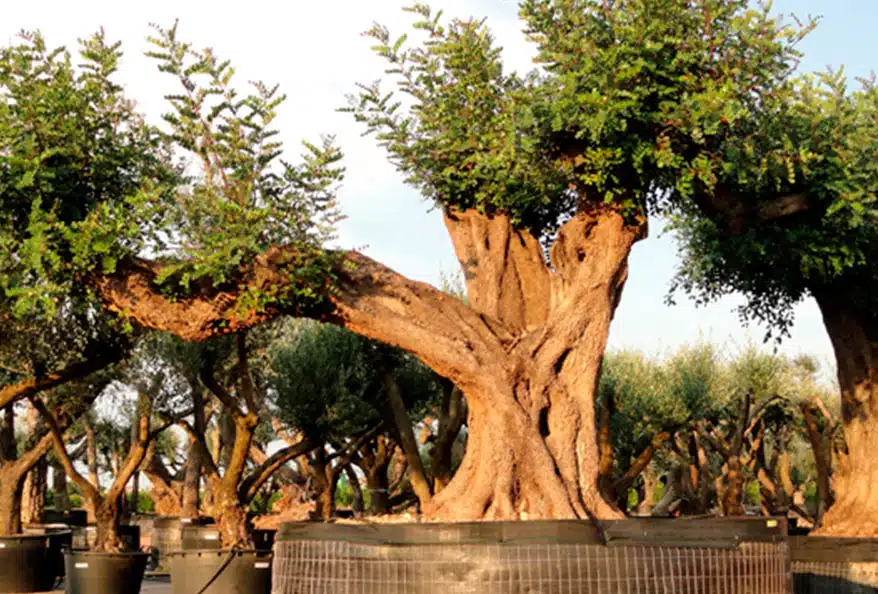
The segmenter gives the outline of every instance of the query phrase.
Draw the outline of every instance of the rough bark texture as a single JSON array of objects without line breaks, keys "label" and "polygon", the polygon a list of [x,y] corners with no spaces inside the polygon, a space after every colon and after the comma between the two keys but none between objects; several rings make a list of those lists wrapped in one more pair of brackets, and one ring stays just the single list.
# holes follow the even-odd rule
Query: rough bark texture
[{"label": "rough bark texture", "polygon": [[[646,234],[645,221],[627,219],[609,206],[586,206],[560,228],[547,261],[539,240],[527,231],[514,228],[507,216],[487,216],[471,211],[446,213],[446,225],[466,277],[469,305],[426,284],[409,280],[357,252],[347,252],[324,310],[292,313],[312,315],[344,326],[358,333],[410,351],[430,367],[459,386],[468,399],[469,441],[463,464],[450,484],[426,506],[427,515],[436,519],[620,517],[613,503],[605,501],[597,489],[599,464],[594,412],[594,396],[610,324],[627,276],[627,259],[632,245]],[[94,284],[111,310],[122,312],[143,326],[171,331],[184,338],[199,340],[220,333],[235,332],[283,312],[276,309],[242,312],[235,304],[243,289],[273,289],[287,282],[283,269],[292,254],[280,246],[261,255],[242,271],[240,281],[221,288],[204,288],[187,297],[169,301],[153,284],[161,265],[147,262],[125,263],[113,275],[94,278]]]},{"label": "rough bark texture", "polygon": [[[47,486],[47,468],[46,457],[42,456],[33,469],[28,472],[25,478],[22,492],[21,515],[21,521],[23,525],[42,523],[44,517],[45,497]],[[41,434],[41,426],[39,412],[32,406],[28,406],[27,423],[29,435],[34,436]]]},{"label": "rough bark texture", "polygon": [[365,475],[367,488],[370,494],[370,513],[377,515],[390,513],[390,486],[388,472],[390,463],[393,457],[396,446],[386,435],[380,435],[371,442],[361,447],[357,463],[362,469]]},{"label": "rough bark texture", "polygon": [[152,442],[148,448],[143,468],[143,472],[153,486],[152,495],[157,515],[172,516],[180,516],[182,508],[182,478],[173,476],[161,458],[155,451],[155,446]]},{"label": "rough bark texture", "polygon": [[[826,512],[832,504],[834,496],[832,491],[831,478],[834,447],[833,440],[838,425],[817,397],[814,403],[803,403],[801,406],[807,434],[814,457],[817,474],[816,481],[818,499],[814,515],[815,527],[822,525],[823,518]],[[818,422],[818,416],[823,410],[825,426],[821,431]]]},{"label": "rough bark texture", "polygon": [[824,516],[822,526],[815,534],[830,536],[859,537],[878,537],[878,457],[875,446],[875,437],[878,433],[878,322],[873,311],[863,312],[859,305],[845,302],[847,295],[854,293],[836,289],[835,291],[814,292],[835,352],[842,403],[842,416],[847,452],[839,455],[833,479],[835,490],[835,502]]}]

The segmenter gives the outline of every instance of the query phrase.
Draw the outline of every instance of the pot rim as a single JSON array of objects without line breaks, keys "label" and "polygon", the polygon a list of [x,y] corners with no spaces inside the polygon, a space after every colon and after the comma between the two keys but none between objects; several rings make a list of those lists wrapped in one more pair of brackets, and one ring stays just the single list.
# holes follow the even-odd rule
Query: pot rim
[{"label": "pot rim", "polygon": [[266,556],[273,556],[273,551],[270,549],[189,549],[191,550],[169,552],[164,555],[167,557],[182,557],[191,556],[195,557],[208,556],[216,556],[221,557],[227,555],[231,552],[235,552],[237,556],[253,555]]},{"label": "pot rim", "polygon": [[81,550],[65,548],[63,552],[65,557],[69,556],[82,557],[102,557],[107,558],[122,557],[126,558],[139,557],[149,557],[151,553],[142,551],[131,551],[127,552],[123,551],[117,552],[102,552],[86,550]]},{"label": "pot rim", "polygon": [[29,534],[23,533],[19,534],[4,536],[0,536],[0,541],[4,541],[7,542],[11,541],[34,540],[44,540],[51,536],[47,533],[43,534]]}]

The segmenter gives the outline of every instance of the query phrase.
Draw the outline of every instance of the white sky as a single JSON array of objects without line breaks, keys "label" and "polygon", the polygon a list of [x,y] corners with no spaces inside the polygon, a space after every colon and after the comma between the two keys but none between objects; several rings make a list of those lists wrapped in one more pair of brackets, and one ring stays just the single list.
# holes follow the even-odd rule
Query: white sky
[{"label": "white sky", "polygon": [[[220,56],[232,59],[241,83],[255,78],[279,83],[290,99],[281,107],[278,122],[290,159],[299,153],[299,139],[318,139],[324,133],[335,134],[346,155],[347,177],[339,199],[348,218],[341,226],[340,242],[346,246],[360,248],[405,275],[436,283],[440,273],[458,269],[440,217],[411,189],[404,186],[371,138],[363,138],[349,114],[335,113],[356,82],[369,82],[381,75],[383,64],[369,52],[369,41],[358,35],[376,20],[390,26],[392,32],[404,32],[411,17],[400,10],[403,0],[248,1],[164,0],[125,2],[102,0],[32,0],[28,2],[4,1],[0,42],[11,41],[20,28],[43,30],[50,46],[69,45],[103,25],[110,39],[123,41],[126,55],[122,76],[130,95],[153,118],[163,110],[162,96],[169,82],[143,54],[149,21],[169,26],[179,17],[181,37],[200,46],[213,46]],[[733,348],[762,338],[762,328],[742,329],[731,308],[739,300],[732,298],[703,309],[696,309],[683,298],[671,309],[662,302],[677,262],[671,237],[659,237],[654,223],[652,237],[633,248],[629,281],[611,332],[611,348],[632,347],[658,354],[701,337]],[[826,23],[806,46],[810,53],[806,65],[810,70],[843,61],[854,65],[853,74],[865,74],[870,56],[878,55],[878,40],[865,28],[870,19],[861,17],[873,7],[874,0],[789,0],[776,2],[778,9],[825,13]],[[530,47],[524,42],[516,16],[516,3],[509,0],[437,0],[432,4],[449,15],[486,16],[505,51],[506,63],[518,70],[529,68]],[[792,354],[809,353],[831,366],[831,349],[815,305],[810,301],[800,306],[792,338],[781,349]]]}]

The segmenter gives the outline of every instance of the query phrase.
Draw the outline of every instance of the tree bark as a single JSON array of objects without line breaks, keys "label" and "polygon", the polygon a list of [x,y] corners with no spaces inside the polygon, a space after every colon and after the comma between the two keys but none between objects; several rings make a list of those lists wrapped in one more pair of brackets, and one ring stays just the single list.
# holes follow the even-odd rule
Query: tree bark
[{"label": "tree bark", "polygon": [[70,510],[72,506],[70,500],[66,474],[61,465],[57,460],[53,460],[51,465],[53,477],[53,497],[55,510],[61,512]]},{"label": "tree bark", "polygon": [[[27,474],[25,478],[22,494],[22,514],[21,521],[23,525],[42,523],[44,517],[45,499],[47,480],[47,467],[46,458],[44,455]],[[27,421],[29,434],[34,437],[40,433],[40,423],[39,412],[32,406],[28,406]]]},{"label": "tree bark", "polygon": [[338,475],[337,471],[333,469],[332,464],[326,461],[326,454],[321,450],[317,450],[311,464],[313,472],[312,479],[312,487],[315,493],[315,507],[312,518],[316,520],[325,521],[331,520],[335,512],[335,494]]},{"label": "tree bark", "polygon": [[446,381],[443,387],[443,394],[439,412],[437,434],[430,453],[434,492],[438,493],[448,485],[453,477],[453,466],[454,446],[466,419],[466,403],[462,392],[453,383]]},{"label": "tree bark", "polygon": [[[190,446],[188,452],[188,461],[183,481],[182,492],[182,507],[181,514],[183,518],[193,518],[199,516],[199,499],[202,469],[202,455],[210,455],[203,451],[197,440],[190,440]],[[199,387],[193,382],[189,382],[192,386],[193,406],[193,426],[196,432],[204,435],[206,430],[206,423],[204,401],[204,396]]]},{"label": "tree bark", "polygon": [[835,352],[839,385],[841,390],[843,425],[847,452],[839,454],[833,476],[835,501],[824,516],[822,526],[814,533],[820,535],[846,537],[878,537],[878,458],[875,447],[875,437],[878,433],[878,320],[869,303],[864,309],[861,304],[848,302],[850,295],[857,294],[857,290],[845,290],[842,286],[830,290],[812,291],[822,312],[824,322]]},{"label": "tree bark", "polygon": [[274,290],[288,282],[284,269],[296,248],[273,247],[242,269],[241,282],[218,288],[200,288],[190,295],[170,301],[154,284],[162,265],[143,261],[122,263],[114,274],[92,278],[107,307],[146,327],[168,330],[190,341],[238,331],[282,313],[315,316],[363,335],[410,351],[439,374],[457,384],[467,397],[470,439],[462,466],[449,485],[426,506],[425,513],[435,519],[476,519],[622,517],[613,502],[605,501],[598,489],[599,459],[596,430],[594,398],[610,325],[627,276],[627,258],[634,243],[646,235],[645,220],[624,216],[610,206],[584,202],[580,212],[560,227],[547,260],[539,238],[514,226],[508,216],[455,211],[446,212],[446,225],[466,276],[469,305],[426,284],[412,281],[356,252],[346,252],[324,306],[307,312],[295,307],[242,310],[235,303],[246,290]]}]

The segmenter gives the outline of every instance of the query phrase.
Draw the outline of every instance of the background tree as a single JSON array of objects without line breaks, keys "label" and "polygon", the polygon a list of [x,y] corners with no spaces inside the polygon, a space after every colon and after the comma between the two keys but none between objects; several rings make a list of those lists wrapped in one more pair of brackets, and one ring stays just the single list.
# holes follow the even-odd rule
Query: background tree
[{"label": "background tree", "polygon": [[[309,463],[318,487],[316,516],[326,520],[331,516],[334,502],[333,492],[341,473],[352,461],[364,470],[371,489],[384,492],[390,489],[386,473],[395,444],[400,444],[406,455],[412,485],[422,504],[428,503],[431,492],[430,481],[423,468],[412,426],[423,414],[425,405],[438,398],[439,383],[431,371],[406,354],[387,348],[340,328],[301,321],[291,325],[288,333],[274,348],[272,384],[279,418],[297,430],[317,446]],[[380,494],[374,507],[386,513],[387,509]]]}]

